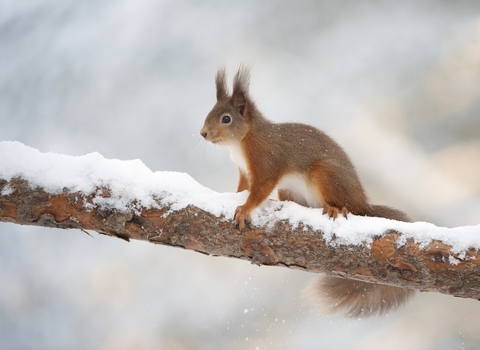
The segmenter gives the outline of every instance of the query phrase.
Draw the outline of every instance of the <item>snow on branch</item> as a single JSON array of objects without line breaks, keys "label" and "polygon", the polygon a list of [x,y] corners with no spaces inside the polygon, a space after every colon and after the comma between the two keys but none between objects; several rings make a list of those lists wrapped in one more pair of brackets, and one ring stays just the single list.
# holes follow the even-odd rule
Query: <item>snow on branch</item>
[{"label": "snow on branch", "polygon": [[90,230],[128,240],[135,239],[184,248],[210,255],[242,258],[259,265],[276,265],[329,274],[371,282],[439,292],[462,297],[480,299],[480,226],[441,228],[429,223],[406,223],[390,220],[349,215],[348,219],[340,218],[334,221],[321,214],[321,209],[305,208],[290,202],[267,201],[253,213],[251,224],[243,231],[236,230],[232,222],[234,209],[245,201],[247,193],[217,193],[200,185],[187,174],[171,172],[152,172],[140,160],[126,161],[104,159],[99,153],[76,157],[41,152],[17,142],[0,142],[0,221],[57,228]]}]

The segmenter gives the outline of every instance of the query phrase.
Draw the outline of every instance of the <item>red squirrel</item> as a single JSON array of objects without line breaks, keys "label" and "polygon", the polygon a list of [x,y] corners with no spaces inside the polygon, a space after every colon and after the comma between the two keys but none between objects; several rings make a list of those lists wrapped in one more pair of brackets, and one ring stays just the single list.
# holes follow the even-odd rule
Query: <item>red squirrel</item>
[{"label": "red squirrel", "polygon": [[[346,217],[350,213],[355,215],[380,217],[403,221],[410,221],[405,213],[389,207],[370,204],[352,163],[342,148],[326,134],[312,126],[298,123],[272,123],[263,116],[249,95],[250,71],[244,65],[240,67],[234,78],[232,95],[228,90],[224,68],[218,70],[215,77],[217,102],[206,118],[204,125],[200,132],[205,140],[227,147],[230,151],[231,157],[238,167],[240,176],[237,192],[248,190],[249,194],[246,202],[235,210],[235,225],[242,230],[252,211],[264,201],[276,188],[280,200],[289,200],[308,207],[323,208],[323,213],[334,219],[340,214]],[[349,316],[353,317],[383,314],[405,303],[413,294],[412,290],[391,286],[379,285],[336,277],[326,276],[312,287],[316,292],[320,292],[332,311],[343,311]]]}]

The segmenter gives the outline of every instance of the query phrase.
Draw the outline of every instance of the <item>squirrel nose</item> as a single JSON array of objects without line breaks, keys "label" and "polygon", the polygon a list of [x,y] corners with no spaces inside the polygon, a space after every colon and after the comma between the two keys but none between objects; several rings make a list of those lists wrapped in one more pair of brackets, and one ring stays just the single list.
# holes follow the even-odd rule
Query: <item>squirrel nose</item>
[{"label": "squirrel nose", "polygon": [[205,138],[207,136],[207,132],[201,132],[201,136]]}]

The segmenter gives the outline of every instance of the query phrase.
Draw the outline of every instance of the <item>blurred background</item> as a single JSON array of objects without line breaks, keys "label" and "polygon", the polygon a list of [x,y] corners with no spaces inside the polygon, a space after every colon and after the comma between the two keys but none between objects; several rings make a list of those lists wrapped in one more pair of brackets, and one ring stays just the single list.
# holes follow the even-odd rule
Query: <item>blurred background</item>
[{"label": "blurred background", "polygon": [[[480,224],[480,1],[302,1],[284,0],[248,1],[141,0],[135,1],[5,0],[0,3],[0,140],[17,140],[45,152],[80,155],[96,151],[108,158],[141,159],[152,171],[186,171],[199,182],[217,191],[235,191],[238,173],[226,150],[206,143],[198,137],[204,118],[215,102],[214,73],[221,64],[226,66],[231,78],[242,61],[252,65],[251,93],[269,120],[304,122],[318,127],[338,141],[353,159],[373,203],[392,205],[408,212],[413,219],[450,227]],[[476,349],[480,347],[480,302],[424,292],[406,307],[388,316],[365,320],[314,314],[301,297],[301,291],[315,275],[286,269],[253,266],[243,261],[212,257],[177,249],[83,233],[0,223],[0,349]]]}]

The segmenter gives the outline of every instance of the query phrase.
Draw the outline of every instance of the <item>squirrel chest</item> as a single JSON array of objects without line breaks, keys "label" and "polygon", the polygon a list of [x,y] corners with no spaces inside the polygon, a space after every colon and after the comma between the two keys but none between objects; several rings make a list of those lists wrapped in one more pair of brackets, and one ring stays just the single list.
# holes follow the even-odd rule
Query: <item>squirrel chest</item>
[{"label": "squirrel chest", "polygon": [[[286,172],[279,180],[275,188],[270,195],[271,197],[275,198],[278,191],[286,191],[293,201],[300,203],[308,207],[318,208],[324,206],[325,202],[322,196],[318,191],[311,183],[307,176],[307,175],[294,172]],[[241,172],[249,179],[249,170],[247,166],[248,163],[246,159],[243,151],[239,143],[232,143],[226,146],[229,149],[231,158],[238,167]]]},{"label": "squirrel chest", "polygon": [[227,145],[228,150],[229,148],[231,158],[232,160],[244,174],[248,177],[248,172],[246,158],[245,160],[244,154],[239,143],[231,143]]}]

